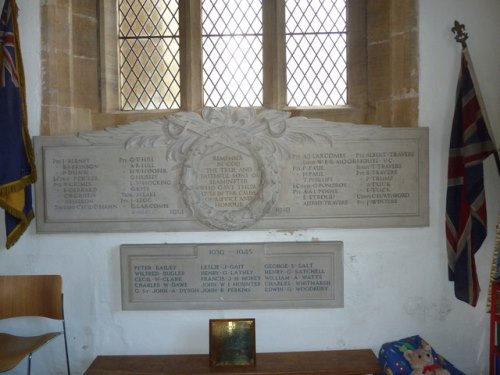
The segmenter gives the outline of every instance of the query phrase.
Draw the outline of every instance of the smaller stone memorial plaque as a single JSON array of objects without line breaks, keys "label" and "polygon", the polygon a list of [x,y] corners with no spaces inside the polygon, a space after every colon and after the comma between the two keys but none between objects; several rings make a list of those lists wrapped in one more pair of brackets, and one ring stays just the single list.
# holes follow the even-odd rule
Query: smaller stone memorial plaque
[{"label": "smaller stone memorial plaque", "polygon": [[121,262],[122,306],[123,310],[219,309],[278,308],[343,307],[343,242],[295,242],[289,243],[196,244],[142,245],[122,245],[120,250]]}]

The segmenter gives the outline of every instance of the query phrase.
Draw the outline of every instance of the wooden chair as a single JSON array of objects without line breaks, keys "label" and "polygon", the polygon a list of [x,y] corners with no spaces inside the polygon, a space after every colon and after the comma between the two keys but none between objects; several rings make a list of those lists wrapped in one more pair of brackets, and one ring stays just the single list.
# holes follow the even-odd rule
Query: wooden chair
[{"label": "wooden chair", "polygon": [[63,330],[59,332],[50,332],[37,336],[24,337],[0,332],[0,372],[5,372],[17,366],[24,358],[28,357],[28,375],[31,371],[31,361],[32,353],[59,335],[63,335],[66,355],[67,373],[70,374],[69,360],[63,306],[62,279],[60,275],[18,275],[14,276],[0,276],[0,319],[38,316],[61,321]]}]

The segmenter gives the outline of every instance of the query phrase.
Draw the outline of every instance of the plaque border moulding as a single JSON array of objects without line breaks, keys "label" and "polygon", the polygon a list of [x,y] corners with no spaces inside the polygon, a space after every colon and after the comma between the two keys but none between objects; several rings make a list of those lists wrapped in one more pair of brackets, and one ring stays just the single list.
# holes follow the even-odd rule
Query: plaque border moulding
[{"label": "plaque border moulding", "polygon": [[[36,183],[36,222],[38,232],[108,232],[179,231],[265,229],[293,230],[311,228],[348,228],[429,226],[428,189],[428,128],[385,128],[373,125],[356,125],[290,116],[288,112],[273,110],[257,111],[253,108],[235,108],[227,107],[222,109],[204,108],[200,114],[192,112],[179,112],[169,117],[151,121],[137,122],[71,136],[34,137],[37,166],[42,175]],[[395,212],[374,213],[367,211],[362,214],[338,213],[333,206],[327,215],[309,216],[280,214],[277,207],[285,189],[291,188],[283,183],[283,163],[289,163],[296,149],[307,147],[314,151],[317,145],[335,153],[339,145],[347,149],[360,142],[357,147],[378,143],[403,144],[410,145],[416,152],[412,169],[404,172],[415,177],[414,207],[401,214],[393,204]],[[91,215],[83,217],[76,211],[58,211],[58,216],[53,214],[60,197],[56,196],[55,181],[58,177],[47,155],[58,154],[71,155],[75,152],[92,154],[100,150],[108,156],[115,152],[142,153],[150,152],[163,156],[169,180],[168,194],[178,200],[177,206],[184,216],[121,214],[120,207],[114,216],[96,217]],[[199,168],[205,158],[222,150],[240,154],[252,162],[259,175],[255,193],[243,207],[231,208],[218,208],[206,200],[198,187],[200,177]],[[120,195],[119,184],[115,181],[112,187],[106,186],[101,189],[108,194]]]},{"label": "plaque border moulding", "polygon": [[[125,244],[120,246],[120,258],[122,310],[144,310],[261,309],[286,308],[338,308],[344,306],[344,280],[343,241],[323,241],[317,242],[222,243],[140,244]],[[248,288],[248,290],[230,289],[232,288]]]}]

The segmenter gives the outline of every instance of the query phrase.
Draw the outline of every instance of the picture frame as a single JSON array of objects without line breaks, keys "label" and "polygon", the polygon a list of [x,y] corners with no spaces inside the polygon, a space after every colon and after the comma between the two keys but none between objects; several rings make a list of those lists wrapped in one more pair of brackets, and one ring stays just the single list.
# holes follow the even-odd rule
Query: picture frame
[{"label": "picture frame", "polygon": [[255,325],[255,319],[250,318],[244,319],[209,319],[209,355],[210,367],[247,366],[256,366],[256,348]]}]

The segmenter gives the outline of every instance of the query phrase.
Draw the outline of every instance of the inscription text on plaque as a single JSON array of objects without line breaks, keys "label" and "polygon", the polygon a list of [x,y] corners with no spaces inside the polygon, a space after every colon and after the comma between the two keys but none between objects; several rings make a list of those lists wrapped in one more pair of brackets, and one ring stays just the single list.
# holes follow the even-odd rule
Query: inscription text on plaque
[{"label": "inscription text on plaque", "polygon": [[343,307],[343,247],[341,242],[305,243],[249,243],[237,244],[121,245],[122,305],[124,310],[186,309],[259,308]]},{"label": "inscription text on plaque", "polygon": [[201,115],[194,113],[178,113],[165,119],[141,123],[133,123],[114,128],[66,137],[35,137],[36,160],[42,175],[36,185],[37,230],[41,232],[76,231],[168,231],[191,230],[290,229],[348,227],[391,227],[428,225],[428,128],[385,128],[373,126],[331,123],[327,121],[288,117],[286,112],[267,110],[257,113],[251,108],[226,108],[222,110],[206,109]]}]

